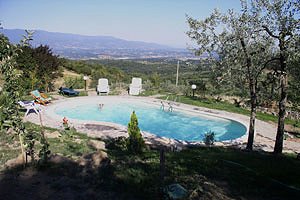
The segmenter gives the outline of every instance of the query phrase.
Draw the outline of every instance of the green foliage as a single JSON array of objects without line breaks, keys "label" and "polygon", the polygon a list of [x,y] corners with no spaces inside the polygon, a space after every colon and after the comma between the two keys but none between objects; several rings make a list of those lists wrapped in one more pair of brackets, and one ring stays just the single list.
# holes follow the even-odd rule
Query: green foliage
[{"label": "green foliage", "polygon": [[[219,188],[226,188],[226,193],[229,197],[238,199],[242,196],[247,199],[295,199],[295,195],[299,195],[299,192],[285,186],[282,183],[295,188],[299,188],[300,164],[295,155],[286,154],[279,156],[264,152],[247,152],[232,148],[216,147],[189,147],[179,152],[166,152],[166,169],[165,184],[179,183],[188,190],[190,195],[196,192],[201,195],[209,194],[211,200],[211,195],[216,193],[210,191],[207,193],[205,188],[209,186],[212,181]],[[109,159],[113,160],[110,165],[111,173],[107,174],[106,168],[98,168],[94,169],[87,165],[83,166],[72,161],[72,165],[60,164],[50,164],[48,169],[43,170],[50,178],[46,185],[51,187],[61,181],[60,175],[68,179],[63,183],[58,185],[56,191],[60,191],[62,186],[75,186],[83,182],[82,176],[75,176],[84,170],[86,187],[96,192],[100,188],[105,188],[106,191],[112,194],[117,194],[120,199],[157,199],[160,189],[160,179],[159,172],[160,166],[158,150],[144,150],[142,154],[131,154],[119,148],[112,148],[107,145],[107,152]],[[90,139],[85,135],[74,132],[71,137],[52,138],[48,140],[50,145],[50,150],[54,153],[64,156],[72,160],[78,160],[96,151],[88,144]],[[19,154],[13,149],[3,149],[3,144],[0,149],[0,167],[9,159],[14,158]],[[40,130],[38,126],[32,124],[36,130]],[[49,131],[54,131],[56,130],[45,128]],[[124,137],[121,142],[124,146]],[[0,142],[4,139],[0,136]],[[67,173],[71,177],[66,177]],[[194,199],[190,197],[187,199]],[[106,144],[110,143],[105,141]]]},{"label": "green foliage", "polygon": [[[18,47],[11,44],[0,34],[1,40],[1,52],[6,52],[3,54],[1,54],[0,67],[1,73],[4,78],[4,82],[2,96],[2,102],[4,103],[1,107],[1,112],[2,112],[0,121],[1,127],[7,129],[11,127],[19,138],[20,143],[23,157],[25,153],[24,146],[24,137],[31,138],[30,134],[26,131],[19,112],[17,103],[20,99],[20,72],[15,69],[16,63],[16,58],[21,51]],[[28,142],[26,151],[32,152],[33,144]],[[26,46],[29,39],[25,38],[21,45]]]},{"label": "green foliage", "polygon": [[85,61],[74,61],[63,59],[61,61],[66,69],[73,71],[82,75],[90,75],[92,80],[91,87],[95,87],[98,83],[98,79],[103,78],[108,78],[111,83],[114,82],[119,84],[119,83],[123,81],[124,81],[126,77],[128,79],[124,73],[124,72],[112,66],[106,67],[101,64]]},{"label": "green foliage", "polygon": [[[1,103],[3,103],[0,108],[1,112],[0,127],[5,130],[12,129],[19,139],[20,144],[23,158],[23,162],[24,160],[25,153],[31,156],[34,162],[35,146],[35,141],[37,138],[36,132],[27,130],[22,120],[22,117],[19,111],[19,107],[17,102],[21,100],[21,81],[22,77],[20,71],[16,69],[17,63],[16,61],[18,56],[22,51],[22,47],[28,46],[28,41],[31,40],[32,33],[27,31],[28,37],[24,37],[19,46],[15,46],[8,43],[8,41],[2,38],[2,35],[0,35],[1,41],[0,47],[5,49],[1,49],[1,52],[5,52],[5,54],[1,54],[0,67],[1,73],[4,78],[4,84],[3,91],[1,95]],[[46,143],[41,143],[43,147]]]},{"label": "green foliage", "polygon": [[48,91],[53,90],[53,82],[57,77],[61,76],[61,72],[59,66],[60,66],[60,62],[58,58],[59,57],[55,55],[54,56],[52,51],[49,46],[42,46],[42,45],[34,49],[34,57],[37,63],[37,70],[36,74],[40,82],[40,87],[38,88],[44,88],[44,90],[48,92]]},{"label": "green foliage", "polygon": [[8,56],[12,56],[13,54],[13,46],[10,45],[9,40],[7,37],[2,34],[0,34],[0,59],[1,61],[7,57]]},{"label": "green foliage", "polygon": [[288,91],[288,97],[289,101],[293,102],[295,106],[300,106],[300,78],[299,80],[300,74],[300,56],[297,58],[293,58],[289,64],[289,68],[288,69],[290,76]]},{"label": "green foliage", "polygon": [[132,114],[131,113],[130,121],[128,124],[128,132],[129,136],[128,141],[127,148],[130,152],[135,153],[141,153],[144,147],[144,141],[139,129],[137,116],[136,115],[134,110]]},{"label": "green foliage", "polygon": [[153,84],[153,85],[155,88],[159,88],[159,87],[161,83],[161,76],[156,72],[150,76],[150,79]]},{"label": "green foliage", "polygon": [[153,88],[153,85],[151,81],[149,80],[145,80],[147,81],[144,81],[143,85],[143,89],[147,91],[150,90],[154,89]]},{"label": "green foliage", "polygon": [[56,78],[62,75],[60,65],[60,61],[56,55],[53,55],[53,53],[49,46],[45,45],[45,46],[41,45],[35,48],[28,45],[22,48],[22,52],[19,55],[16,60],[18,69],[22,70],[22,84],[24,88],[28,90],[41,89],[47,92],[54,89],[53,87],[53,83]]},{"label": "green foliage", "polygon": [[38,154],[39,158],[39,163],[42,164],[46,163],[48,159],[51,152],[49,148],[49,144],[44,135],[43,133],[40,138],[40,142],[42,146],[41,149],[40,149]]},{"label": "green foliage", "polygon": [[203,139],[205,144],[209,146],[210,146],[211,144],[212,146],[215,141],[215,133],[211,131],[208,131],[208,132],[204,134],[204,139]]},{"label": "green foliage", "polygon": [[79,96],[88,96],[88,95],[87,91],[80,91],[79,94]]},{"label": "green foliage", "polygon": [[106,145],[107,148],[112,149],[119,151],[124,151],[128,150],[127,147],[128,141],[126,137],[124,137],[120,136],[122,137],[113,138],[109,140],[105,141]]},{"label": "green foliage", "polygon": [[81,77],[66,77],[64,78],[64,82],[66,87],[71,88],[71,87],[75,89],[80,89],[85,87],[85,83],[83,79],[83,76],[79,76]]},{"label": "green foliage", "polygon": [[38,142],[38,136],[37,132],[30,130],[30,134],[24,134],[24,144],[26,145],[24,145],[26,152],[26,154],[30,156],[33,162],[34,160],[35,162],[35,144],[37,140]]},{"label": "green foliage", "polygon": [[93,68],[84,61],[73,61],[65,59],[61,59],[61,61],[64,67],[69,70],[74,71],[80,74],[87,75],[91,75],[92,73]]},{"label": "green foliage", "polygon": [[[259,16],[258,20],[260,24],[260,28],[263,33],[267,35],[267,40],[272,40],[274,44],[273,49],[274,55],[267,61],[277,61],[278,65],[272,70],[277,74],[280,81],[279,85],[278,116],[278,126],[274,149],[274,153],[278,154],[282,152],[283,146],[284,126],[288,89],[288,77],[289,67],[291,66],[291,62],[300,57],[299,53],[300,21],[300,12],[299,1],[293,0],[253,0],[249,3],[251,7],[250,12],[255,15]],[[249,6],[244,2],[245,6],[243,7]]]},{"label": "green foliage", "polygon": [[[262,30],[258,13],[254,12],[248,7],[246,3],[242,1],[242,9],[240,13],[230,10],[223,14],[216,10],[208,17],[203,20],[197,20],[190,17],[187,18],[190,29],[187,34],[192,40],[196,41],[199,47],[193,51],[198,55],[208,54],[208,59],[212,61],[213,67],[212,72],[220,75],[216,78],[223,84],[227,83],[232,87],[237,88],[241,91],[237,94],[243,98],[248,93],[250,100],[251,109],[247,148],[252,149],[254,137],[257,100],[260,79],[273,53],[272,48],[274,43],[275,42],[268,38],[266,33]],[[200,81],[199,85],[203,93],[206,91],[206,84]]]},{"label": "green foliage", "polygon": [[[231,148],[217,147],[192,147],[179,152],[166,152],[166,171],[165,184],[179,183],[192,194],[196,188],[201,188],[200,194],[204,195],[205,191],[203,182],[209,182],[213,180],[216,182],[220,181],[227,184],[227,193],[232,198],[238,198],[241,196],[252,199],[260,198],[269,199],[277,198],[284,199],[294,199],[295,191],[293,194],[289,189],[272,180],[276,180],[299,189],[300,185],[298,178],[300,174],[299,168],[300,164],[295,158],[295,154],[291,157],[287,155],[277,156],[273,156],[272,154],[256,152],[246,152]],[[113,161],[114,173],[121,182],[122,188],[119,194],[134,194],[133,199],[156,199],[159,191],[159,151],[155,150],[145,150],[143,154],[139,155],[133,155],[125,152],[108,149],[110,157]],[[118,186],[118,183],[112,182],[114,188]],[[220,185],[215,184],[223,189],[224,184]],[[240,166],[233,164],[237,162]],[[191,200],[196,198],[187,198]]]},{"label": "green foliage", "polygon": [[164,91],[169,93],[180,94],[186,94],[187,91],[186,90],[188,89],[187,85],[179,85],[177,86],[170,81],[171,80],[166,80],[165,82],[161,83],[160,89]]}]

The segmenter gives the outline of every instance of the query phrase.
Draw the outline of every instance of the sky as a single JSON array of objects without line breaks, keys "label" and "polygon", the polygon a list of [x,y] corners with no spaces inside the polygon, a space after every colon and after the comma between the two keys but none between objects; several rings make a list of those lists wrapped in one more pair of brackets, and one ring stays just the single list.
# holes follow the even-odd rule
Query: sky
[{"label": "sky", "polygon": [[197,19],[203,19],[208,16],[216,8],[225,11],[229,9],[240,10],[240,5],[239,0],[0,0],[0,19],[3,28],[11,29],[16,28],[34,30],[43,30],[53,32],[71,33],[85,35],[101,35],[112,36],[127,40],[151,42],[155,43],[168,45],[174,47],[187,47],[190,41],[186,34],[188,30],[188,26],[186,22],[186,14]]}]

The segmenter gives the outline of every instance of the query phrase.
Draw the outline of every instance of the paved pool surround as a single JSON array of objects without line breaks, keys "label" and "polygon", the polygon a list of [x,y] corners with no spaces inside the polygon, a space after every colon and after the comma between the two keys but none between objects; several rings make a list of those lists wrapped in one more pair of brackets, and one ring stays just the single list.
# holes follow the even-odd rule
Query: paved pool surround
[{"label": "paved pool surround", "polygon": [[[56,100],[46,106],[42,106],[42,117],[43,125],[54,128],[62,129],[62,120],[63,116],[59,115],[55,112],[55,109],[62,107],[72,108],[82,104],[93,104],[97,103],[108,104],[121,102],[125,101],[134,103],[141,102],[157,106],[161,105],[161,100],[149,97],[118,96],[84,96],[86,97],[63,98],[59,100]],[[178,111],[194,116],[218,117],[236,121],[244,125],[247,129],[246,134],[239,138],[232,140],[217,142],[214,145],[231,146],[244,147],[247,141],[248,133],[249,116],[247,116],[229,112],[211,109],[193,106],[180,103],[175,103],[174,108],[174,112]],[[86,120],[69,119],[71,126],[75,127],[77,131],[84,133],[91,137],[106,139],[109,138],[113,138],[121,136],[128,136],[127,131],[127,127],[122,125],[108,122],[90,121],[92,120],[84,121]],[[255,148],[267,151],[272,151],[276,134],[276,128],[275,124],[271,124],[260,120],[256,120],[255,145],[254,143]],[[163,145],[173,147],[183,147],[186,145],[203,145],[203,142],[190,142],[161,137],[144,131],[142,133],[147,143],[154,145]],[[32,113],[24,117],[24,120],[39,124],[39,120],[38,115]],[[299,142],[298,144],[290,144],[284,149],[287,151],[297,152],[300,148]]]}]

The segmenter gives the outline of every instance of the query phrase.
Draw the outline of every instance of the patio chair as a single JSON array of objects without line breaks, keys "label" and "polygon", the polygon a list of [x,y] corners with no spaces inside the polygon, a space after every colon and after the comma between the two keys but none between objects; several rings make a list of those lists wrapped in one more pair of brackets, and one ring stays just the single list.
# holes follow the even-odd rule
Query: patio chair
[{"label": "patio chair", "polygon": [[51,98],[46,95],[45,93],[41,93],[37,90],[32,91],[30,93],[32,97],[33,95],[34,100],[38,103],[44,105],[45,105],[51,101]]},{"label": "patio chair", "polygon": [[139,78],[134,77],[133,79],[132,77],[132,83],[130,84],[129,93],[131,95],[139,95],[141,93],[142,89],[142,80],[143,79]]},{"label": "patio chair", "polygon": [[34,101],[19,101],[18,104],[22,107],[26,109],[26,111],[25,116],[26,116],[32,111],[36,113],[37,115],[39,111],[35,105]]},{"label": "patio chair", "polygon": [[108,96],[109,90],[110,92],[108,81],[109,80],[105,78],[101,78],[98,80],[98,84],[96,89],[97,93],[97,95],[102,94],[107,94]]}]

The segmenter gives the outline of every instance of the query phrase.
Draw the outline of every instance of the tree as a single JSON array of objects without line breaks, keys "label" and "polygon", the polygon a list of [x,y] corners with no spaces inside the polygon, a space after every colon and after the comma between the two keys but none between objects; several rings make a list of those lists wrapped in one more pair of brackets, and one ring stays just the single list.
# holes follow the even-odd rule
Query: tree
[{"label": "tree", "polygon": [[155,88],[159,88],[159,87],[161,83],[161,79],[160,75],[156,72],[150,76],[150,80],[153,84]]},{"label": "tree", "polygon": [[[24,36],[24,38],[19,45],[14,45],[10,44],[7,38],[0,34],[0,71],[4,78],[4,83],[3,92],[1,93],[0,116],[0,123],[1,131],[4,130],[11,129],[15,132],[19,139],[22,154],[23,162],[24,163],[25,152],[26,150],[26,155],[30,155],[33,161],[35,152],[34,150],[34,146],[36,138],[36,133],[32,131],[28,131],[23,123],[21,114],[19,112],[19,108],[17,102],[21,100],[21,86],[20,81],[21,77],[20,70],[15,69],[17,65],[16,60],[17,56],[22,52],[22,47],[28,46],[28,41],[31,40],[32,32],[26,31],[29,36]],[[39,155],[43,155],[43,161],[46,161],[49,153],[50,153],[48,149],[49,146],[47,142],[44,137],[43,130],[41,132],[41,139],[40,141],[42,148],[39,153]]]},{"label": "tree", "polygon": [[21,80],[23,88],[28,89],[34,90],[37,85],[39,81],[38,77],[37,76],[37,70],[36,68],[37,64],[35,59],[34,58],[34,49],[28,45],[29,46],[26,46],[22,47],[22,51],[16,59],[17,65],[16,67],[21,70],[22,70],[22,78]]},{"label": "tree", "polygon": [[[15,46],[10,44],[7,38],[0,34],[0,49],[1,47],[0,66],[1,73],[4,78],[3,94],[3,103],[0,108],[2,114],[1,115],[0,123],[2,128],[11,128],[15,131],[19,138],[22,155],[23,160],[23,164],[24,162],[25,149],[24,148],[25,128],[18,110],[17,103],[20,99],[20,87],[19,80],[20,74],[15,68],[16,62],[16,58],[20,50],[19,48]],[[26,38],[22,41],[22,45],[26,45],[29,39]]]},{"label": "tree", "polygon": [[121,81],[124,77],[125,76],[123,72],[120,70],[116,68],[111,68],[109,69],[111,73],[109,74],[113,75],[113,79],[114,78],[116,82],[116,87],[117,85],[120,89],[121,87]]},{"label": "tree", "polygon": [[300,62],[300,57],[296,58],[298,59],[293,59],[291,62],[291,64],[288,70],[289,75],[290,73],[289,82],[288,93],[289,101],[292,101],[294,106],[296,107],[300,105],[300,78],[299,80],[300,74],[300,66],[299,68]]},{"label": "tree", "polygon": [[[222,76],[218,77],[219,81],[226,78],[230,78],[230,82],[236,85],[241,85],[241,81],[240,78],[244,79],[248,86],[251,105],[251,110],[248,136],[247,149],[252,150],[254,139],[257,98],[257,93],[258,83],[260,76],[263,72],[265,65],[264,61],[269,54],[271,42],[267,40],[265,34],[259,34],[256,32],[257,22],[257,16],[249,11],[247,5],[242,1],[242,6],[243,10],[240,14],[230,10],[225,14],[221,14],[216,10],[207,18],[199,21],[187,16],[187,19],[190,29],[187,33],[192,40],[196,41],[199,48],[194,49],[197,55],[201,55],[205,53],[209,55],[209,59],[214,65],[218,72],[222,72]],[[238,79],[234,77],[239,77]]]},{"label": "tree", "polygon": [[52,51],[49,46],[45,45],[46,46],[40,45],[40,46],[34,49],[34,59],[36,60],[37,66],[37,75],[41,80],[41,87],[45,89],[47,92],[52,89],[53,84],[53,80],[61,75],[61,71],[59,70],[60,62],[57,55],[53,55]]},{"label": "tree", "polygon": [[291,61],[296,59],[299,55],[300,19],[300,7],[299,0],[251,0],[252,9],[250,10],[254,13],[262,13],[259,17],[261,28],[264,32],[268,34],[269,38],[273,40],[277,45],[274,50],[278,54],[268,61],[276,61],[280,63],[277,72],[279,74],[280,88],[280,96],[278,108],[279,108],[278,119],[278,124],[274,152],[276,154],[282,153],[283,146],[284,128],[284,124],[286,112],[286,107],[288,87],[288,68],[291,64]]},{"label": "tree", "polygon": [[[53,55],[52,51],[49,46],[45,45],[45,46],[41,45],[37,48],[33,48],[29,45],[25,47],[22,47],[22,51],[17,58],[18,69],[23,71],[22,77],[23,75],[23,82],[24,82],[23,86],[27,89],[33,89],[34,87],[38,87],[45,90],[45,91],[49,91],[53,89],[53,81],[59,76],[61,76],[60,61],[56,55]],[[31,80],[30,82],[27,80]]]},{"label": "tree", "polygon": [[144,141],[142,136],[138,125],[138,121],[137,117],[135,113],[135,111],[133,111],[133,112],[131,115],[130,121],[128,124],[128,132],[129,136],[128,140],[128,144],[127,146],[130,151],[134,153],[141,153],[143,149],[144,145]]}]

